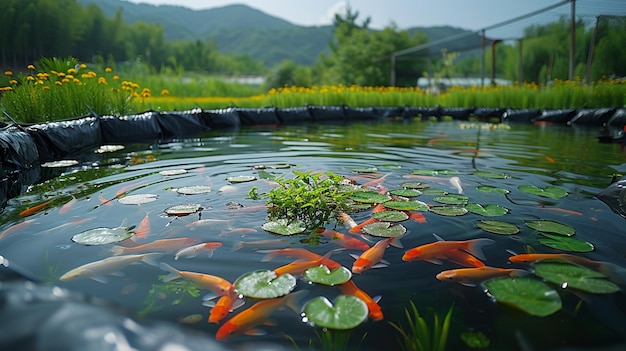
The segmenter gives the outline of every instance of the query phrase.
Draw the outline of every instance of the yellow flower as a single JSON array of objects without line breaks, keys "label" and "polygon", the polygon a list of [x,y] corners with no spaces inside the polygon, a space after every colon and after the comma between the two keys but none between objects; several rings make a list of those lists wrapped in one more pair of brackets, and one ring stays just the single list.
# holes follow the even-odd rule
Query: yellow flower
[{"label": "yellow flower", "polygon": [[115,75],[111,78],[114,80],[119,80],[120,77],[117,75]]},{"label": "yellow flower", "polygon": [[43,90],[50,90],[50,87],[46,85],[47,86],[43,86]]},{"label": "yellow flower", "polygon": [[65,78],[70,79],[74,79],[74,76],[70,74],[69,74],[65,76]]},{"label": "yellow flower", "polygon": [[62,81],[64,83],[68,83],[71,81],[67,78],[63,78]]},{"label": "yellow flower", "polygon": [[31,64],[30,63],[27,67],[28,69],[33,70],[35,69],[35,66]]},{"label": "yellow flower", "polygon": [[36,84],[44,84],[44,81],[40,79],[41,80],[37,80]]},{"label": "yellow flower", "polygon": [[12,76],[13,74],[13,72],[8,70],[3,73],[7,76]]},{"label": "yellow flower", "polygon": [[108,73],[112,72],[112,69],[110,67],[106,67],[105,70],[106,73]]},{"label": "yellow flower", "polygon": [[65,73],[63,72],[57,72],[57,76],[60,77],[65,77]]},{"label": "yellow flower", "polygon": [[62,82],[60,81],[55,81],[55,84],[61,86],[62,84]]},{"label": "yellow flower", "polygon": [[12,87],[8,86],[6,87],[0,87],[0,91],[7,91],[12,90]]},{"label": "yellow flower", "polygon": [[9,84],[13,84],[11,85],[16,84],[17,84],[17,80],[11,79],[13,80],[9,80]]},{"label": "yellow flower", "polygon": [[76,73],[76,70],[73,68],[69,68],[71,69],[68,69],[67,73],[70,75],[72,75]]},{"label": "yellow flower", "polygon": [[99,77],[98,80],[98,84],[108,85],[106,84],[108,84],[105,78],[103,77]]},{"label": "yellow flower", "polygon": [[75,78],[73,80],[74,83],[79,84],[81,83],[79,79]]},{"label": "yellow flower", "polygon": [[30,76],[28,76],[25,78],[29,81],[34,81],[35,79],[35,77],[29,75]]},{"label": "yellow flower", "polygon": [[87,67],[87,65],[83,63],[78,66],[82,69],[88,68]]},{"label": "yellow flower", "polygon": [[170,94],[168,90],[166,89],[164,89],[161,91],[161,95],[164,96],[168,96]]}]

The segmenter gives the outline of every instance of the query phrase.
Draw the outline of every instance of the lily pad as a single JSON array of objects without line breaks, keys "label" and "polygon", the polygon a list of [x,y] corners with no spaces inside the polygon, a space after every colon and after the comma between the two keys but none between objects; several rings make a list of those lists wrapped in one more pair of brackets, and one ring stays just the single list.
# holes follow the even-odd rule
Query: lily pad
[{"label": "lily pad", "polygon": [[462,205],[466,204],[469,200],[468,196],[456,194],[449,194],[447,195],[434,197],[433,200],[444,204],[455,205]]},{"label": "lily pad", "polygon": [[322,328],[327,328],[339,330],[345,330],[354,328],[366,320],[369,312],[366,304],[359,298],[349,295],[338,295],[335,299],[333,303],[325,297],[321,296],[315,298],[307,302],[304,307],[304,314],[308,322]]},{"label": "lily pad", "polygon": [[477,190],[484,192],[490,193],[494,192],[499,193],[506,194],[510,193],[510,191],[506,189],[498,187],[485,185],[482,185],[477,187]]},{"label": "lily pad", "polygon": [[499,216],[507,214],[510,211],[506,208],[498,205],[492,204],[483,205],[476,203],[470,203],[464,207],[470,212],[484,216]]},{"label": "lily pad", "polygon": [[174,169],[170,170],[163,170],[158,173],[164,176],[173,176],[177,175],[186,174],[187,172],[187,170],[183,169]]},{"label": "lily pad", "polygon": [[332,270],[330,270],[326,265],[319,265],[321,266],[312,267],[308,269],[303,272],[303,276],[311,282],[325,285],[332,286],[345,283],[352,278],[352,272],[344,266],[340,266]]},{"label": "lily pad", "polygon": [[119,198],[118,201],[119,203],[131,205],[139,205],[149,203],[154,201],[158,199],[158,195],[154,194],[132,194],[134,195],[130,195]]},{"label": "lily pad", "polygon": [[197,185],[199,186],[190,186],[178,188],[176,191],[180,194],[189,195],[200,194],[207,193],[211,191],[211,187],[202,185]]},{"label": "lily pad", "polygon": [[562,305],[561,299],[557,291],[541,281],[525,277],[512,278],[508,277],[502,277],[489,280],[484,283],[489,295],[493,297],[496,302],[507,304],[520,309],[531,315],[543,317],[554,313],[561,309]]},{"label": "lily pad", "polygon": [[262,225],[263,229],[269,232],[282,235],[292,235],[301,233],[306,230],[306,226],[304,222],[297,220],[290,221],[289,219],[281,218],[274,221],[267,222]]},{"label": "lily pad", "polygon": [[203,209],[202,205],[196,204],[184,204],[180,205],[177,205],[166,208],[164,212],[168,215],[171,216],[184,216],[192,214],[197,212]]},{"label": "lily pad", "polygon": [[556,200],[560,199],[568,195],[567,191],[561,188],[553,186],[549,186],[543,189],[536,186],[530,185],[522,185],[518,186],[519,191],[520,190],[527,193],[550,198]]},{"label": "lily pad", "polygon": [[374,222],[363,227],[362,230],[365,233],[373,236],[384,237],[397,237],[401,236],[406,233],[406,228],[400,224],[394,224],[387,222]]},{"label": "lily pad", "polygon": [[495,179],[505,179],[509,178],[509,175],[499,172],[481,171],[478,171],[474,172],[474,175],[484,178]]},{"label": "lily pad", "polygon": [[422,191],[422,195],[443,196],[449,194],[449,192],[441,189],[428,188],[430,189],[423,189]]},{"label": "lily pad", "polygon": [[390,197],[386,195],[380,194],[376,192],[362,191],[354,192],[351,198],[354,201],[364,203],[382,203],[390,200]]},{"label": "lily pad", "polygon": [[477,226],[482,229],[488,232],[503,235],[511,235],[519,233],[520,229],[516,225],[509,223],[500,221],[488,220],[481,220],[477,222]]},{"label": "lily pad", "polygon": [[113,152],[121,150],[125,148],[123,145],[103,145],[98,148],[99,149],[94,150],[95,153],[106,153]]},{"label": "lily pad", "polygon": [[606,294],[616,292],[620,290],[619,286],[610,281],[601,273],[597,272],[585,267],[567,263],[538,263],[534,265],[534,273],[547,281],[554,283],[564,288],[573,288],[597,294]]},{"label": "lily pad", "polygon": [[576,252],[590,252],[594,250],[594,246],[590,243],[576,238],[558,235],[554,235],[546,233],[541,233],[543,237],[539,238],[539,242],[544,245],[552,248],[565,251]]},{"label": "lily pad", "polygon": [[430,187],[428,184],[421,182],[404,182],[399,185],[402,187],[408,189],[412,189],[421,190],[426,189]]},{"label": "lily pad", "polygon": [[410,173],[417,175],[433,176],[437,176],[458,175],[459,173],[458,171],[454,170],[447,169],[433,170],[429,170],[421,169],[419,170],[414,170]]},{"label": "lily pad", "polygon": [[469,332],[464,332],[460,334],[460,338],[466,345],[472,349],[485,349],[489,347],[491,340],[483,333],[479,331],[467,331]]},{"label": "lily pad", "polygon": [[418,196],[422,194],[421,192],[415,189],[396,189],[389,191],[390,194],[399,196],[408,197],[414,197]]},{"label": "lily pad", "polygon": [[252,176],[243,175],[239,176],[231,176],[226,178],[227,181],[231,183],[240,183],[254,181],[256,180],[256,177]]},{"label": "lily pad", "polygon": [[133,233],[129,231],[135,227],[133,226],[129,227],[122,227],[110,228],[102,227],[88,230],[80,233],[73,236],[71,240],[79,244],[86,245],[102,245],[120,242],[131,237]]},{"label": "lily pad", "polygon": [[432,206],[434,207],[430,207],[430,212],[432,212],[439,215],[446,216],[460,216],[464,215],[468,213],[468,210],[463,207],[449,206]]},{"label": "lily pad", "polygon": [[427,211],[430,209],[426,203],[419,201],[401,201],[391,200],[393,201],[388,201],[382,204],[386,208],[402,211]]},{"label": "lily pad", "polygon": [[247,297],[263,299],[268,299],[283,296],[293,290],[296,284],[296,279],[291,274],[287,273],[277,276],[275,272],[271,270],[259,270],[245,274],[236,280],[234,285],[237,292]]},{"label": "lily pad", "polygon": [[529,220],[524,223],[529,227],[538,231],[546,233],[552,233],[564,236],[573,236],[576,230],[571,226],[554,221],[550,220]]},{"label": "lily pad", "polygon": [[405,212],[401,211],[390,211],[386,210],[384,211],[383,211],[372,213],[372,218],[376,219],[380,221],[395,222],[400,222],[408,219],[409,217]]}]

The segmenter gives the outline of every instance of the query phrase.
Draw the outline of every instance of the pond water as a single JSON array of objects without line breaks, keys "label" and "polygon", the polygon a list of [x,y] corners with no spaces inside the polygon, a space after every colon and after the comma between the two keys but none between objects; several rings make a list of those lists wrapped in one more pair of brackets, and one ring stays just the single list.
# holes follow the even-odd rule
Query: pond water
[{"label": "pond water", "polygon": [[[575,228],[575,238],[593,244],[593,251],[570,254],[615,265],[618,275],[609,278],[623,290],[625,280],[622,267],[626,267],[626,230],[623,219],[593,195],[608,186],[613,174],[626,172],[626,154],[620,145],[598,143],[596,129],[518,124],[504,125],[451,121],[395,121],[385,122],[256,127],[214,131],[195,138],[162,143],[126,145],[124,149],[91,156],[90,160],[65,169],[47,169],[51,178],[10,201],[0,220],[0,252],[22,273],[36,281],[80,291],[114,302],[145,318],[168,320],[213,336],[221,325],[257,302],[249,298],[218,324],[206,322],[211,309],[203,305],[203,297],[211,291],[197,288],[180,278],[165,284],[161,261],[180,270],[216,275],[231,282],[251,271],[277,268],[295,259],[279,256],[268,262],[262,249],[303,248],[322,255],[342,247],[325,237],[311,242],[309,232],[286,237],[264,231],[260,226],[267,221],[266,199],[251,199],[248,193],[255,186],[262,195],[275,186],[267,177],[294,177],[293,172],[331,171],[363,184],[384,176],[376,189],[401,189],[404,182],[419,182],[451,194],[463,193],[471,203],[499,205],[509,210],[504,215],[486,216],[472,212],[455,217],[422,210],[423,219],[402,221],[408,232],[400,238],[403,248],[389,246],[383,254],[388,266],[354,274],[351,281],[372,297],[379,296],[384,320],[368,320],[348,332],[323,331],[302,322],[300,316],[287,308],[273,313],[271,325],[259,327],[265,335],[233,335],[224,342],[234,348],[273,344],[273,348],[323,349],[319,339],[349,336],[350,349],[377,350],[385,348],[400,349],[399,334],[389,323],[408,326],[405,310],[413,303],[429,325],[436,313],[441,320],[453,305],[447,349],[469,349],[460,336],[480,332],[490,341],[489,349],[520,349],[547,350],[559,348],[612,346],[626,342],[626,299],[622,290],[598,295],[547,282],[560,296],[563,307],[545,317],[536,316],[493,299],[482,284],[470,286],[435,278],[440,272],[463,267],[447,259],[440,265],[421,260],[405,262],[402,258],[408,249],[437,241],[436,235],[450,242],[488,237],[495,242],[482,248],[486,266],[528,270],[528,278],[540,281],[528,263],[510,263],[508,257],[515,253],[564,253],[541,243],[542,234],[526,225],[527,220],[550,220]],[[129,240],[142,244],[173,238],[196,238],[183,246],[148,250],[164,253],[153,262],[128,265],[101,279],[59,279],[63,274],[79,266],[112,257],[114,253],[133,253]],[[96,228],[113,228],[136,225],[134,237],[120,243],[88,246],[71,241],[74,235]],[[306,291],[299,304],[321,295],[333,299],[342,293],[339,288],[311,284],[298,277],[295,291]],[[221,242],[211,256],[205,251],[194,257],[175,257],[176,250],[200,242]],[[519,228],[518,234],[502,235],[482,230],[477,224],[483,220],[503,221]],[[347,249],[332,252],[331,259],[350,269],[360,251]],[[166,215],[165,209],[181,204],[199,204],[202,209],[187,216]],[[541,189],[556,187],[567,192],[565,197],[552,198],[521,190],[531,185]],[[124,204],[124,197],[143,194],[156,195],[153,201],[140,204]],[[191,186],[211,187],[211,192],[187,195],[176,190]],[[357,224],[371,218],[372,208],[349,214]],[[442,205],[428,192],[413,199],[431,205]],[[253,176],[255,181],[231,183],[227,177]],[[331,223],[326,227],[348,234],[344,224]],[[483,191],[486,186],[509,190],[509,194]],[[373,246],[376,237],[354,237]],[[184,174],[164,175],[163,171],[186,170]],[[460,180],[460,189],[449,180],[455,175]],[[38,211],[26,209],[50,201]]]}]

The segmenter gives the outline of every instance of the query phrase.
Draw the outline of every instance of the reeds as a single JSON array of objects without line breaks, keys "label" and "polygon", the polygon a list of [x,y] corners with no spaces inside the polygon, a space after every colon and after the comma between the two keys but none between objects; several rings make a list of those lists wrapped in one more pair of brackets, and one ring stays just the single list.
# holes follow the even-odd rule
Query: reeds
[{"label": "reeds", "polygon": [[424,318],[419,313],[415,304],[411,300],[409,308],[405,308],[406,324],[389,322],[389,323],[399,334],[398,339],[402,350],[407,351],[445,351],[447,343],[451,318],[453,310],[453,306],[451,306],[443,320],[440,319],[437,313],[433,313],[433,319],[432,324],[428,324]]}]

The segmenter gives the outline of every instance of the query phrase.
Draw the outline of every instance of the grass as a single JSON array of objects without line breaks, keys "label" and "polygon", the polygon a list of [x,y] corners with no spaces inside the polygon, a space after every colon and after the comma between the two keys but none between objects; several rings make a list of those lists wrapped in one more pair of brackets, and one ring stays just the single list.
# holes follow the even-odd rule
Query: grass
[{"label": "grass", "polygon": [[405,309],[406,321],[406,327],[403,324],[390,322],[389,323],[399,334],[399,340],[402,350],[407,351],[445,351],[447,343],[451,318],[453,310],[453,306],[451,306],[443,320],[440,319],[437,313],[433,313],[433,322],[429,325],[423,317],[419,313],[415,305],[411,300],[410,307]]}]

